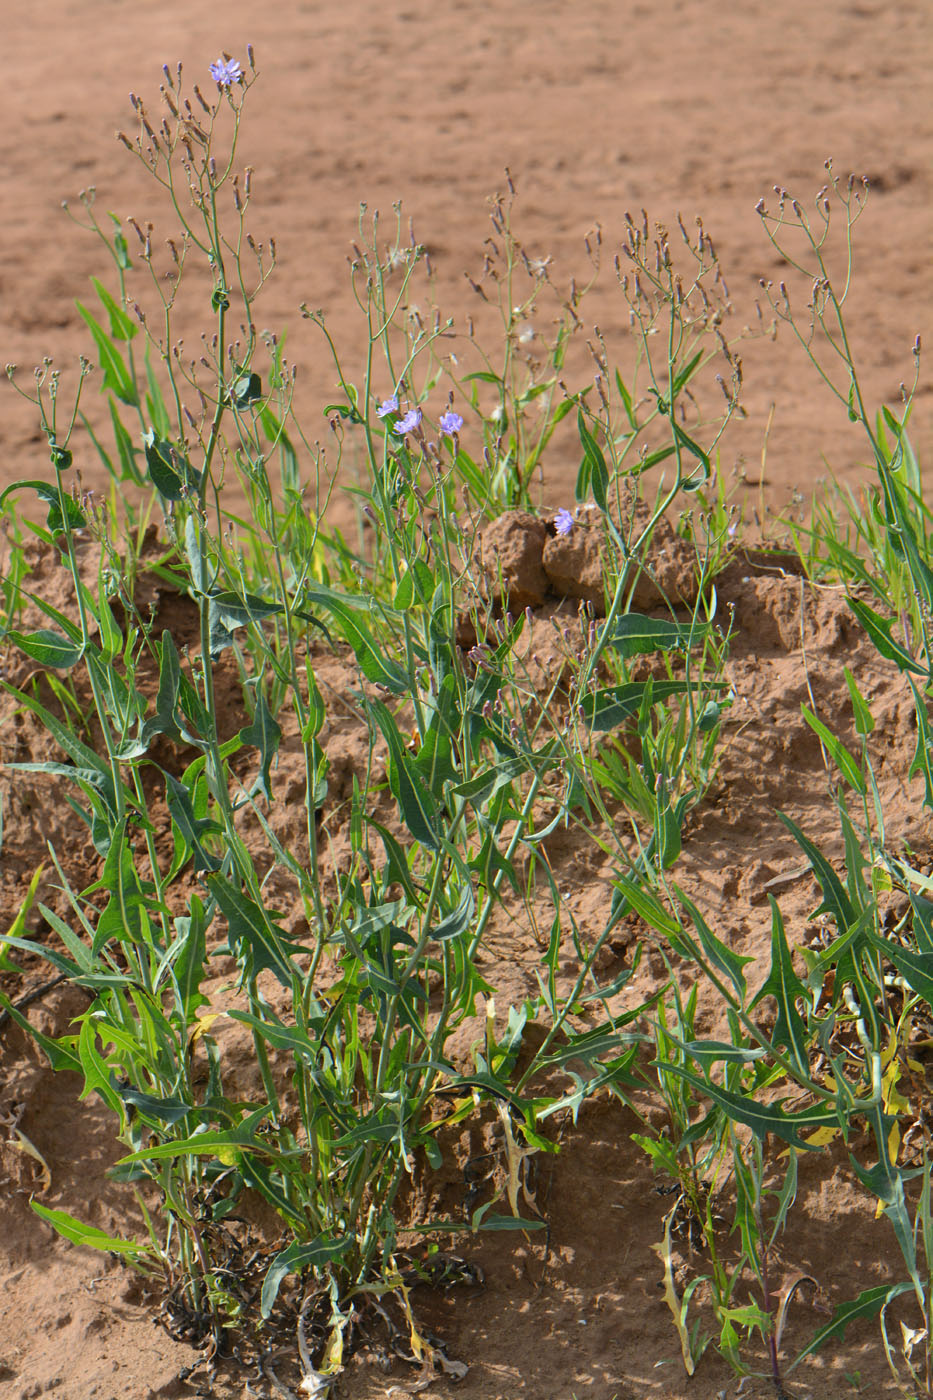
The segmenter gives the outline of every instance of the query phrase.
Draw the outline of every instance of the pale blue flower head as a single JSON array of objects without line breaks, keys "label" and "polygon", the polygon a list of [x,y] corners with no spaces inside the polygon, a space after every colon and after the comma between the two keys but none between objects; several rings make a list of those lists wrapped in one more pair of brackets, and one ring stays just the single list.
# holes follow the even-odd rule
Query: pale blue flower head
[{"label": "pale blue flower head", "polygon": [[211,63],[210,68],[210,74],[219,87],[226,88],[239,81],[243,74],[241,65],[238,60],[224,57]]},{"label": "pale blue flower head", "polygon": [[378,406],[376,412],[378,417],[384,418],[393,413],[398,411],[398,399],[395,394],[383,400]]},{"label": "pale blue flower head", "polygon": [[393,431],[400,435],[404,435],[417,429],[422,420],[422,413],[421,409],[416,407],[408,410],[402,419],[393,425]]},{"label": "pale blue flower head", "polygon": [[458,435],[463,426],[463,417],[452,410],[448,410],[438,418],[438,425],[442,433],[451,436]]},{"label": "pale blue flower head", "polygon": [[575,524],[573,515],[566,508],[562,508],[556,512],[553,523],[556,531],[559,536],[566,537],[570,535],[573,529]]}]

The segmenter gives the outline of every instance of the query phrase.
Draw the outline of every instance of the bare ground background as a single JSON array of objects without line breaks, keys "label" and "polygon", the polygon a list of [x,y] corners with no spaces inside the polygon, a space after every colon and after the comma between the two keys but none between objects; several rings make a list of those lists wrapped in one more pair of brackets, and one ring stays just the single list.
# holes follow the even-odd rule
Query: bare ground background
[{"label": "bare ground background", "polygon": [[[276,236],[280,268],[263,302],[262,325],[287,327],[307,422],[332,395],[333,375],[297,304],[321,306],[351,359],[361,340],[345,269],[360,200],[386,211],[399,198],[432,251],[441,306],[457,319],[473,308],[463,274],[481,267],[487,201],[509,165],[518,183],[517,229],[537,256],[553,256],[555,282],[586,270],[581,238],[598,221],[610,254],[628,208],[667,221],[700,213],[716,240],[740,325],[753,320],[759,280],[778,273],[753,207],[777,182],[808,198],[823,180],[823,159],[870,177],[874,191],[858,228],[850,323],[870,402],[896,403],[915,334],[929,329],[933,22],[926,4],[700,4],[412,2],[395,10],[368,1],[190,6],[166,0],[153,12],[113,0],[51,0],[40,7],[8,7],[0,130],[0,358],[28,370],[47,353],[62,367],[88,346],[73,302],[103,270],[97,245],[67,222],[59,203],[94,184],[101,209],[145,219],[154,206],[146,177],[112,135],[127,119],[129,90],[154,95],[162,63],[179,60],[204,83],[209,60],[254,43],[263,80],[251,97],[243,154],[255,167],[256,234]],[[552,1400],[735,1395],[735,1383],[709,1358],[686,1387],[652,1249],[665,1208],[620,1109],[597,1107],[568,1140],[547,1187],[553,1246],[549,1260],[502,1242],[477,1242],[486,1288],[424,1297],[421,1308],[472,1372],[458,1387],[439,1381],[428,1396]],[[767,947],[765,886],[800,863],[772,814],[778,805],[831,849],[835,834],[818,747],[798,719],[809,681],[823,715],[847,732],[841,666],[849,664],[885,719],[878,738],[895,836],[926,850],[905,779],[914,741],[908,708],[848,626],[841,599],[740,567],[722,586],[739,622],[730,675],[739,696],[719,784],[690,830],[681,877],[735,947],[753,954]],[[193,1355],[153,1326],[155,1306],[126,1274],[51,1237],[26,1206],[36,1167],[16,1146],[14,1120],[44,1154],[53,1176],[43,1198],[115,1231],[134,1226],[125,1195],[103,1175],[117,1151],[102,1111],[49,1071],[11,1025],[0,1029],[0,1109],[9,1128],[0,1155],[0,1390],[18,1400],[193,1396],[204,1378],[177,1379]],[[748,505],[784,509],[795,492],[809,493],[828,465],[845,480],[863,475],[864,445],[785,334],[745,348],[747,418],[723,440],[722,471],[745,473]],[[886,1276],[896,1265],[883,1222],[874,1222],[839,1162],[830,1174],[806,1176],[785,1263],[816,1273],[833,1303]],[[82,847],[69,848],[68,821],[41,788],[16,789],[2,776],[7,823],[0,866],[4,914],[15,907],[51,833],[80,869]],[[872,1396],[887,1386],[875,1330],[868,1326],[802,1379],[799,1393],[827,1400],[856,1394],[850,1372]],[[0,485],[47,471],[42,441],[28,407],[0,383]],[[518,998],[540,955],[529,929],[497,928],[488,972]],[[599,920],[607,877],[582,850],[555,851],[582,920]],[[585,308],[610,343],[623,345],[623,302],[606,274]],[[779,890],[792,941],[805,940],[814,887],[807,879]],[[375,1400],[412,1381],[356,1367],[343,1393]],[[4,712],[0,758],[41,752],[42,736]],[[912,435],[922,461],[931,447],[930,379],[918,393]],[[41,1029],[63,1031],[78,1007],[63,994],[32,1013]],[[548,463],[547,496],[559,501],[578,465],[557,455]],[[245,1377],[231,1372],[215,1391],[226,1399],[244,1394]],[[75,453],[87,485],[99,478],[86,441]],[[771,404],[777,405],[762,481],[762,445]],[[824,1320],[815,1313],[797,1323],[801,1340]]]}]

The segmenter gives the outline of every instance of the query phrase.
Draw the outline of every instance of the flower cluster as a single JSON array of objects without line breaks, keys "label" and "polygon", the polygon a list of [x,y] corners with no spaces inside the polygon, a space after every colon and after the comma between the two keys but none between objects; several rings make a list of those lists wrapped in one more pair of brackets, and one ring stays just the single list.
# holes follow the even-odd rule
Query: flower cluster
[{"label": "flower cluster", "polygon": [[416,430],[419,426],[422,420],[422,410],[417,407],[408,410],[393,426],[393,431],[398,435],[403,436]]},{"label": "flower cluster", "polygon": [[210,75],[220,88],[228,88],[234,83],[239,82],[243,75],[242,67],[239,61],[225,55],[210,64]]},{"label": "flower cluster", "polygon": [[[392,425],[392,431],[401,437],[418,430],[424,415],[419,407],[408,408]],[[438,418],[438,426],[442,434],[453,438],[458,436],[463,426],[463,417],[450,408]],[[391,395],[380,402],[376,409],[377,416],[382,419],[401,413],[397,395]]]}]

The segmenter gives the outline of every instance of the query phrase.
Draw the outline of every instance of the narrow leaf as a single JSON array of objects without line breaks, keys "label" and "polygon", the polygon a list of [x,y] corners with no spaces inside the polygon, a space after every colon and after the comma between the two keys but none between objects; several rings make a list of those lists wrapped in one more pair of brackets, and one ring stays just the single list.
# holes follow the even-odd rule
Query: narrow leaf
[{"label": "narrow leaf", "polygon": [[875,1317],[895,1298],[913,1290],[909,1280],[896,1284],[884,1284],[864,1291],[854,1300],[838,1306],[829,1323],[820,1329],[787,1369],[791,1371],[803,1360],[817,1351],[826,1341],[842,1336],[850,1323]]},{"label": "narrow leaf", "polygon": [[710,1081],[699,1077],[673,1062],[652,1062],[652,1068],[659,1068],[670,1074],[675,1074],[690,1084],[700,1093],[710,1098],[724,1110],[730,1119],[748,1127],[762,1140],[770,1133],[774,1133],[796,1149],[819,1151],[800,1137],[798,1130],[810,1130],[824,1126],[839,1126],[835,1111],[816,1107],[794,1114],[785,1113],[782,1100],[764,1106],[752,1098],[729,1091]]},{"label": "narrow leaf", "polygon": [[235,1159],[235,1149],[263,1151],[263,1143],[256,1138],[256,1129],[263,1118],[267,1117],[271,1109],[266,1105],[249,1114],[234,1128],[226,1130],[213,1130],[194,1134],[186,1138],[153,1144],[147,1148],[121,1158],[117,1165],[121,1166],[137,1161],[169,1159],[177,1156],[210,1155],[231,1164]]},{"label": "narrow leaf", "polygon": [[264,1320],[269,1317],[283,1280],[289,1273],[299,1273],[308,1266],[317,1267],[341,1255],[352,1242],[350,1237],[345,1235],[337,1237],[322,1234],[305,1243],[294,1241],[275,1256],[267,1272],[262,1286],[260,1312]]},{"label": "narrow leaf", "polygon": [[818,737],[849,785],[863,797],[867,791],[867,785],[858,763],[841,742],[813,712],[803,703],[800,709],[805,720]]},{"label": "narrow leaf", "polygon": [[791,832],[806,855],[823,894],[823,901],[816,913],[828,912],[835,920],[839,933],[844,933],[856,920],[856,911],[835,871],[814,843],[807,838],[798,826],[782,812],[777,812],[778,817]]},{"label": "narrow leaf", "polygon": [[260,773],[257,781],[262,794],[268,801],[272,800],[270,781],[271,764],[281,742],[282,730],[270,712],[264,694],[260,692],[252,723],[240,730],[239,736],[243,744],[257,748],[260,753]]},{"label": "narrow leaf", "polygon": [[696,623],[685,625],[666,619],[653,618],[629,612],[617,621],[611,634],[605,638],[605,645],[620,651],[624,657],[661,651],[688,649],[702,644],[710,633],[711,624]]},{"label": "narrow leaf", "polygon": [[64,1211],[50,1209],[33,1200],[29,1202],[35,1213],[45,1220],[62,1236],[77,1245],[125,1255],[137,1255],[151,1253],[151,1248],[148,1244],[116,1238],[95,1227],[85,1224]]},{"label": "narrow leaf", "polygon": [[381,701],[369,701],[369,708],[386,740],[389,750],[387,768],[390,786],[398,804],[401,817],[414,837],[429,849],[437,851],[439,840],[434,824],[435,804],[414,763],[407,754],[394,720],[387,708]]},{"label": "narrow leaf", "polygon": [[881,655],[894,662],[902,673],[911,673],[927,676],[929,670],[916,662],[909,652],[892,638],[891,631],[893,625],[892,621],[883,618],[860,599],[849,597],[847,603]]},{"label": "narrow leaf", "polygon": [[774,1042],[787,1050],[799,1074],[804,1078],[808,1078],[810,1070],[806,1026],[796,1007],[798,999],[806,1000],[806,989],[795,974],[779,907],[773,896],[769,896],[772,913],[771,968],[767,978],[748,1008],[753,1010],[767,995],[774,998],[777,1008],[773,1037]]},{"label": "narrow leaf", "polygon": [[83,653],[83,647],[53,629],[42,629],[26,634],[9,628],[3,635],[17,646],[28,656],[43,666],[55,669],[69,669],[79,661]]}]

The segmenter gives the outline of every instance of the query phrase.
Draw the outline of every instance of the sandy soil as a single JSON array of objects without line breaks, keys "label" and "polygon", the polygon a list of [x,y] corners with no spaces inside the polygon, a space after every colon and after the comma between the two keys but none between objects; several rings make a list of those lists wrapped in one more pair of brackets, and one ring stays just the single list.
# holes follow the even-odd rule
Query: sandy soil
[{"label": "sandy soil", "polygon": [[[718,244],[740,324],[753,321],[759,279],[777,273],[753,206],[776,182],[808,195],[822,182],[823,159],[870,176],[874,191],[859,230],[850,319],[870,401],[896,403],[914,335],[928,324],[932,26],[926,4],[719,5],[461,1],[388,10],[364,0],[334,6],[290,0],[260,13],[240,0],[204,10],[165,0],[154,13],[103,0],[49,0],[40,11],[16,6],[5,19],[5,73],[0,130],[0,339],[3,359],[28,369],[48,353],[63,367],[87,345],[73,302],[102,270],[96,245],[64,219],[59,202],[93,183],[102,209],[147,218],[152,192],[112,132],[126,120],[128,89],[154,93],[163,60],[201,73],[222,48],[240,56],[251,39],[263,77],[253,97],[243,153],[256,168],[257,219],[277,238],[281,267],[265,298],[265,325],[288,327],[307,417],[329,398],[333,376],[297,305],[323,306],[349,356],[359,352],[359,332],[344,273],[360,200],[386,210],[399,197],[432,250],[442,307],[457,318],[472,310],[463,274],[481,267],[487,198],[514,171],[522,237],[566,281],[586,267],[581,238],[597,221],[611,250],[627,208],[667,220],[700,212]],[[623,1110],[604,1104],[588,1112],[553,1163],[545,1190],[552,1251],[479,1240],[469,1250],[486,1272],[482,1290],[423,1294],[420,1313],[472,1369],[460,1385],[438,1381],[424,1395],[479,1400],[625,1400],[734,1397],[736,1383],[708,1356],[687,1391],[653,1253],[665,1208]],[[738,694],[718,785],[693,820],[678,877],[740,952],[763,955],[770,926],[766,887],[801,864],[773,809],[781,807],[832,853],[837,832],[818,745],[798,716],[810,686],[819,711],[848,732],[841,666],[850,665],[883,721],[877,756],[891,811],[891,838],[927,852],[930,834],[916,821],[906,776],[915,741],[908,704],[849,625],[841,598],[739,561],[721,585],[739,624],[729,674]],[[27,1208],[30,1190],[114,1233],[135,1228],[132,1203],[104,1174],[117,1152],[104,1111],[47,1068],[14,1027],[0,1027],[0,1271],[0,1388],[16,1400],[204,1395],[204,1371],[178,1378],[198,1357],[155,1327],[158,1305],[122,1270],[53,1239]],[[826,470],[856,480],[865,454],[861,439],[816,381],[787,335],[745,348],[747,414],[723,442],[723,471],[745,473],[748,504],[780,510]],[[897,1266],[885,1222],[875,1222],[840,1161],[828,1172],[807,1166],[783,1264],[815,1274],[832,1304],[891,1275]],[[48,836],[78,869],[88,859],[55,795],[0,774],[5,823],[0,884],[0,929],[18,906]],[[888,1391],[876,1330],[867,1326],[800,1377],[800,1395],[843,1400],[857,1371],[868,1396]],[[48,470],[29,408],[4,386],[0,427],[0,485]],[[530,931],[514,925],[495,929],[489,955],[505,997],[521,998],[541,954]],[[553,850],[582,925],[598,923],[608,887],[591,848]],[[403,1393],[413,1378],[355,1365],[341,1386],[351,1400]],[[815,889],[808,877],[776,887],[793,941],[804,941]],[[46,740],[7,709],[0,718],[0,759],[42,755]],[[624,344],[622,305],[609,276],[595,290],[586,312],[611,341]],[[30,1009],[35,1026],[59,1034],[81,1006],[63,992]],[[932,444],[929,382],[918,395],[912,435],[922,458]],[[558,500],[578,463],[558,457],[548,463],[548,492]],[[17,1127],[39,1148],[52,1174],[48,1185],[18,1145]],[[455,1198],[470,1143],[451,1143],[449,1193]],[[245,1394],[245,1376],[231,1368],[211,1392],[225,1400]],[[801,1308],[791,1344],[812,1333],[824,1317]],[[87,485],[97,478],[87,442],[77,452]],[[777,405],[762,478],[762,445],[771,404]],[[352,761],[352,735],[329,740]]]}]

